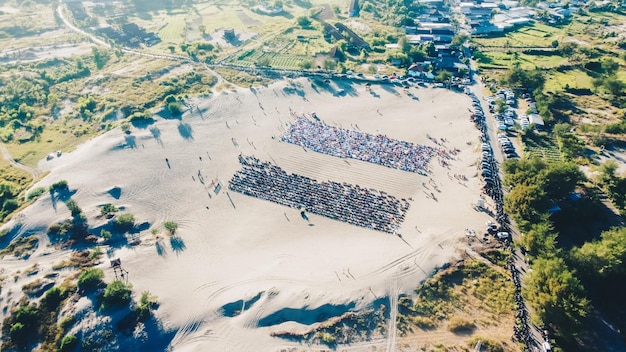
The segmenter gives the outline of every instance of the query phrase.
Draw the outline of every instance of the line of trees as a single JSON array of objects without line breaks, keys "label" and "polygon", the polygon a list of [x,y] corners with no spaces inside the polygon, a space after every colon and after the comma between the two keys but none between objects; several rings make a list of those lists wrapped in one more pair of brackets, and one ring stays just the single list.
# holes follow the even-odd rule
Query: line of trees
[{"label": "line of trees", "polygon": [[590,304],[576,270],[565,261],[566,253],[558,246],[558,234],[555,230],[548,211],[556,205],[570,203],[570,195],[587,179],[576,164],[568,162],[549,163],[537,158],[520,160],[512,159],[506,160],[503,165],[505,186],[511,188],[505,199],[505,208],[515,221],[523,234],[518,244],[532,261],[532,270],[525,276],[523,294],[533,310],[532,320],[539,325],[551,325],[557,330],[558,336],[568,339],[576,338],[579,329],[590,310]]},{"label": "line of trees", "polygon": [[[597,238],[589,240],[588,234],[569,229],[565,231],[563,223],[583,224],[590,221],[597,221],[603,205],[598,201],[592,186],[576,164],[568,162],[549,163],[535,157],[534,159],[508,160],[503,163],[504,184],[511,189],[505,199],[505,208],[515,221],[523,234],[517,243],[530,260],[532,270],[525,276],[523,294],[533,310],[532,320],[538,325],[552,326],[561,346],[576,346],[584,331],[583,326],[587,324],[592,302],[596,305],[619,305],[616,294],[606,293],[598,287],[612,287],[615,292],[624,292],[626,288],[622,283],[626,277],[626,228],[622,227],[608,229],[600,233]],[[617,163],[609,162],[600,166],[596,183],[618,199],[626,200],[626,179],[616,175]],[[587,198],[572,197],[574,190],[591,196]],[[606,296],[613,298],[594,302],[594,298]],[[610,312],[615,312],[616,308],[610,308]],[[560,208],[558,213],[551,212]]]}]

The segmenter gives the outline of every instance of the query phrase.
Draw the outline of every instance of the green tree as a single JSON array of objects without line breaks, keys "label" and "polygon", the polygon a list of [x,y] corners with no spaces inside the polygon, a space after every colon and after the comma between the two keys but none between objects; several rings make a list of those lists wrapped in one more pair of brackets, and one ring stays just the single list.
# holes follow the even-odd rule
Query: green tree
[{"label": "green tree", "polygon": [[568,162],[559,162],[557,163],[551,163],[544,171],[541,176],[541,184],[547,196],[552,200],[561,200],[568,197],[575,189],[577,185],[586,180],[585,176],[576,164]]},{"label": "green tree", "polygon": [[410,53],[412,45],[409,43],[407,38],[406,35],[400,35],[398,39],[398,43],[397,43],[399,47],[402,52],[408,55]]},{"label": "green tree", "polygon": [[299,65],[300,69],[304,70],[308,70],[312,68],[313,66],[313,62],[310,60],[304,60],[299,63]]},{"label": "green tree", "polygon": [[325,70],[330,71],[334,71],[337,67],[337,63],[335,60],[331,59],[325,59],[322,66],[324,69]]},{"label": "green tree", "polygon": [[176,222],[172,221],[167,221],[162,225],[166,228],[165,229],[169,231],[171,236],[175,235],[176,230],[178,229],[178,225]]},{"label": "green tree", "polygon": [[532,259],[540,257],[545,258],[551,258],[559,255],[560,251],[557,246],[557,235],[548,219],[544,216],[541,220],[534,224],[530,225],[530,230],[526,231],[521,237],[519,243],[525,250],[527,255]]},{"label": "green tree", "polygon": [[102,69],[110,59],[110,55],[105,49],[101,49],[97,47],[93,46],[95,47],[92,47],[92,53],[94,62],[97,68],[98,69]]},{"label": "green tree", "polygon": [[609,77],[603,80],[603,87],[612,95],[615,97],[620,97],[624,95],[624,91],[626,87],[626,84],[624,83],[616,77]]},{"label": "green tree", "polygon": [[512,68],[508,73],[504,75],[502,81],[512,86],[522,87],[533,90],[540,89],[544,86],[546,78],[542,71],[538,69],[530,70],[525,70],[518,66]]},{"label": "green tree", "polygon": [[182,114],[183,110],[181,104],[177,102],[167,103],[167,109],[171,115],[175,116],[179,116]]},{"label": "green tree", "polygon": [[507,213],[512,214],[513,218],[518,222],[520,227],[524,227],[531,223],[535,223],[548,208],[549,204],[546,198],[545,193],[541,186],[534,184],[521,184],[514,187],[505,198],[505,209]]},{"label": "green tree", "polygon": [[436,57],[437,55],[437,50],[434,44],[434,42],[430,41],[423,47],[423,49],[429,57]]},{"label": "green tree", "polygon": [[65,202],[65,203],[67,207],[71,212],[71,215],[74,217],[79,215],[82,213],[82,209],[78,206],[77,202],[72,199],[70,199]]},{"label": "green tree", "polygon": [[106,241],[110,240],[112,237],[112,233],[110,231],[103,229],[101,229],[100,233],[100,237],[101,237]]},{"label": "green tree", "polygon": [[88,268],[83,271],[80,275],[77,284],[78,288],[82,291],[88,291],[96,288],[102,284],[102,280],[104,277],[104,273],[101,269],[95,268]]},{"label": "green tree", "polygon": [[342,53],[345,53],[347,49],[348,43],[346,40],[342,39],[336,42],[336,47],[340,49]]},{"label": "green tree", "polygon": [[411,59],[412,62],[420,62],[425,61],[426,57],[427,59],[427,55],[426,53],[421,47],[417,46],[412,46],[410,51],[408,55]]},{"label": "green tree", "polygon": [[131,230],[134,225],[135,219],[133,214],[128,213],[124,213],[124,214],[119,215],[116,220],[116,224],[115,224],[118,231],[125,232]]},{"label": "green tree", "polygon": [[102,298],[106,306],[121,306],[125,305],[129,303],[131,298],[131,286],[124,284],[121,280],[117,280],[110,283],[106,288]]},{"label": "green tree", "polygon": [[557,139],[558,145],[562,154],[566,160],[574,159],[574,158],[583,156],[586,148],[585,143],[581,138],[570,132],[557,135]]},{"label": "green tree", "polygon": [[580,248],[575,247],[572,251],[571,256],[583,273],[590,277],[598,276],[603,277],[615,276],[616,277],[626,275],[626,228],[614,228],[610,230],[604,231],[601,235],[601,239],[586,243]]},{"label": "green tree", "polygon": [[102,205],[101,210],[101,215],[106,216],[108,216],[113,213],[118,211],[118,208],[114,206],[114,205],[110,203],[105,203],[107,204]]},{"label": "green tree", "polygon": [[440,70],[435,77],[435,81],[440,82],[448,82],[452,77],[453,76],[452,73],[446,70]]},{"label": "green tree", "polygon": [[450,42],[450,47],[454,48],[459,49],[463,46],[464,43],[470,40],[469,36],[465,34],[456,34],[452,39],[451,44]]},{"label": "green tree", "polygon": [[61,341],[60,350],[62,352],[68,352],[72,351],[76,348],[78,344],[78,340],[76,336],[72,335],[65,335]]},{"label": "green tree", "polygon": [[605,187],[609,187],[614,184],[617,178],[617,174],[616,173],[619,167],[616,161],[612,159],[610,159],[598,166],[599,177],[598,175],[598,181],[601,185]]},{"label": "green tree", "polygon": [[574,272],[567,267],[563,259],[559,258],[539,258],[534,263],[530,272],[524,281],[523,292],[528,302],[534,310],[534,320],[539,323],[549,323],[557,326],[561,329],[567,329],[569,334],[574,334],[581,325],[589,310],[589,301],[585,298],[584,289]]},{"label": "green tree", "polygon": [[157,298],[148,291],[143,291],[140,300],[136,306],[135,311],[137,314],[139,320],[144,320],[150,317],[151,312],[151,308],[157,303]]},{"label": "green tree", "polygon": [[610,58],[604,58],[601,63],[601,67],[604,73],[608,75],[612,75],[616,73],[620,67],[619,62],[616,61]]},{"label": "green tree", "polygon": [[300,27],[305,28],[309,28],[312,22],[311,21],[307,16],[300,16],[298,17],[297,17],[296,21]]}]

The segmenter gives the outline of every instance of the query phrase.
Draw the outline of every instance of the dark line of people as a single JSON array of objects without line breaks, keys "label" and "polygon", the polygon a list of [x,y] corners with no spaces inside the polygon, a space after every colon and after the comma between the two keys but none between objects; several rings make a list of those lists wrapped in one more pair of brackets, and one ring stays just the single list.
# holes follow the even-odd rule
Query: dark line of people
[{"label": "dark line of people", "polygon": [[[493,152],[489,143],[489,137],[485,117],[479,100],[474,94],[469,94],[473,101],[475,110],[472,116],[472,120],[481,133],[480,139],[482,143],[482,148],[483,156],[481,162],[481,174],[485,183],[483,187],[483,192],[492,198],[495,204],[496,210],[495,217],[498,228],[492,234],[503,233],[510,233],[510,222],[508,217],[504,210],[504,195],[501,182],[499,175],[498,165],[493,155]],[[534,341],[529,326],[529,319],[521,291],[521,281],[519,275],[519,271],[513,263],[511,259],[508,264],[511,274],[515,289],[514,294],[514,299],[516,303],[516,323],[514,327],[512,339],[520,342],[524,344],[524,352],[530,352]],[[509,247],[513,253],[511,237],[507,236],[506,238],[501,238]]]},{"label": "dark line of people", "polygon": [[340,183],[332,181],[320,182],[308,177],[296,174],[289,174],[279,167],[268,162],[262,162],[257,157],[239,155],[239,161],[242,167],[229,182],[230,190],[283,205],[298,209],[304,209],[308,212],[362,227],[389,233],[395,233],[403,221],[410,206],[409,202],[404,199],[400,200],[384,192],[345,183]]}]

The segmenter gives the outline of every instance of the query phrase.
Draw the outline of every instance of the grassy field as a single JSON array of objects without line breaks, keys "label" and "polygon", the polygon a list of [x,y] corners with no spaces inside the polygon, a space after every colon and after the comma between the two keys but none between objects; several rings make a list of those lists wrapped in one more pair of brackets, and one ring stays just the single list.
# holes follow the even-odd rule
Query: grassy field
[{"label": "grassy field", "polygon": [[480,46],[494,47],[504,47],[508,46],[515,47],[550,47],[554,40],[560,40],[564,35],[563,30],[556,27],[551,27],[538,22],[533,25],[521,28],[516,31],[506,33],[505,35],[500,37],[478,38],[474,38],[473,41]]},{"label": "grassy field", "polygon": [[73,121],[65,124],[58,124],[44,129],[40,139],[36,141],[21,144],[15,143],[8,144],[7,148],[15,159],[21,163],[32,167],[36,167],[39,160],[45,159],[46,155],[52,152],[59,150],[66,152],[73,150],[80,144],[89,138],[95,136],[97,132],[90,126],[86,123]]},{"label": "grassy field", "polygon": [[[511,328],[514,324],[513,309],[513,285],[508,274],[498,265],[502,260],[501,256],[490,255],[485,258],[495,264],[486,264],[482,261],[470,258],[436,274],[415,290],[415,300],[408,296],[403,297],[399,300],[398,329],[403,338],[400,343],[412,343],[428,351],[465,351],[465,343],[482,332],[489,331],[490,338],[501,347],[500,351],[514,351],[517,347],[509,341]],[[460,325],[466,327],[459,329],[454,327]],[[470,343],[472,349],[476,343]]]},{"label": "grassy field", "polygon": [[486,57],[480,61],[479,65],[482,69],[489,68],[511,68],[517,61],[523,69],[533,69],[537,67],[546,68],[554,68],[568,63],[568,59],[557,55],[529,55],[521,53],[512,53],[501,51],[489,51],[481,53]]},{"label": "grassy field", "polygon": [[159,29],[158,32],[159,37],[161,38],[163,42],[174,43],[182,42],[185,31],[185,15],[177,15],[175,16],[170,16],[167,18],[166,25]]},{"label": "grassy field", "polygon": [[545,87],[545,91],[556,91],[563,90],[567,84],[570,88],[584,88],[593,89],[593,83],[592,85],[593,78],[586,74],[584,71],[578,69],[576,70],[572,70],[561,72],[556,71],[550,74],[546,82]]}]

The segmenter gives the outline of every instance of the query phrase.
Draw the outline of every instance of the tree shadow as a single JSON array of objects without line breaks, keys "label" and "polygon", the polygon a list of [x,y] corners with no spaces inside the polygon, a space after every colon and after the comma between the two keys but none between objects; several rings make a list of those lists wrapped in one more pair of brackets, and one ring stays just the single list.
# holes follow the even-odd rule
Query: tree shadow
[{"label": "tree shadow", "polygon": [[167,256],[167,251],[162,239],[163,238],[159,238],[155,243],[155,247],[158,255],[163,257]]},{"label": "tree shadow", "polygon": [[153,124],[157,121],[156,120],[150,117],[148,118],[136,120],[132,120],[131,123],[132,126],[139,129],[144,129]]},{"label": "tree shadow", "polygon": [[399,95],[399,93],[395,87],[395,86],[388,84],[381,84],[382,89],[395,95]]},{"label": "tree shadow", "polygon": [[189,140],[193,140],[193,130],[190,124],[181,122],[178,126],[178,131],[179,133],[184,139]]},{"label": "tree shadow", "polygon": [[127,232],[130,234],[136,234],[149,229],[150,227],[150,223],[146,221],[147,222],[139,223],[141,224],[136,224]]},{"label": "tree shadow", "polygon": [[597,197],[591,198],[585,197],[575,202],[567,201],[558,204],[562,210],[552,215],[552,219],[556,230],[560,233],[559,240],[562,247],[570,249],[573,246],[580,246],[586,242],[600,238],[601,233],[615,227],[620,227],[624,226],[624,219],[606,204]]},{"label": "tree shadow", "polygon": [[153,138],[161,145],[162,145],[161,134],[161,132],[159,128],[155,126],[149,129],[150,133],[151,133]]},{"label": "tree shadow", "polygon": [[381,96],[377,93],[374,91],[370,89],[369,91],[371,95],[375,98],[380,98]]},{"label": "tree shadow", "polygon": [[359,95],[358,92],[353,86],[352,82],[340,82],[342,83],[337,83],[337,87],[341,90],[343,90],[343,94],[338,94],[338,96],[345,95],[347,95],[355,97]]},{"label": "tree shadow", "polygon": [[310,1],[306,0],[294,0],[294,4],[295,4],[300,7],[306,9],[310,9],[313,5]]},{"label": "tree shadow", "polygon": [[62,190],[50,191],[50,197],[53,209],[56,212],[57,209],[56,206],[57,201],[65,202],[71,198],[77,191],[78,190],[74,190],[64,189]]},{"label": "tree shadow", "polygon": [[170,244],[172,248],[172,249],[177,255],[184,251],[186,248],[186,246],[182,238],[178,236],[171,236],[170,239]]},{"label": "tree shadow", "polygon": [[182,118],[182,114],[178,115],[173,115],[166,109],[160,109],[155,115],[167,120],[181,120]]},{"label": "tree shadow", "polygon": [[303,89],[300,88],[296,86],[288,86],[283,88],[283,92],[288,95],[297,95],[301,97],[305,97],[306,94]]},{"label": "tree shadow", "polygon": [[112,197],[116,199],[116,200],[120,198],[121,196],[122,189],[120,187],[116,186],[107,191],[108,194]]},{"label": "tree shadow", "polygon": [[135,149],[137,146],[136,141],[136,137],[132,135],[127,135],[124,137],[125,141],[125,147],[127,147],[131,149]]}]

